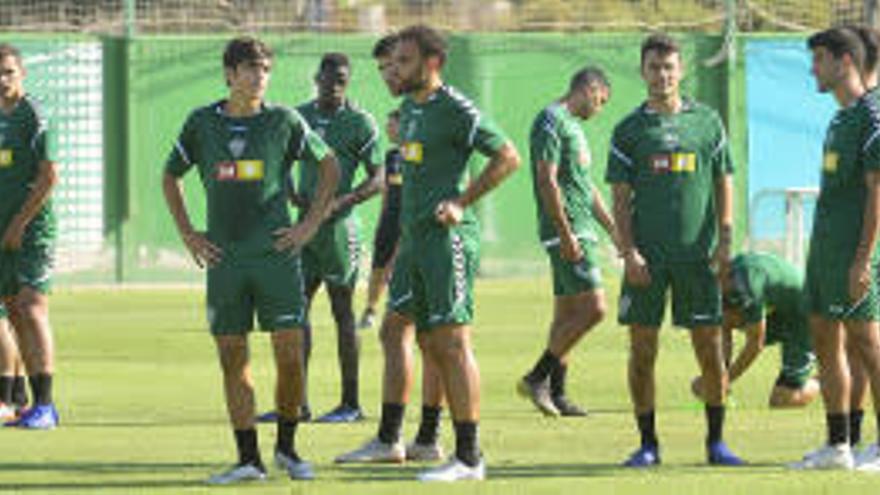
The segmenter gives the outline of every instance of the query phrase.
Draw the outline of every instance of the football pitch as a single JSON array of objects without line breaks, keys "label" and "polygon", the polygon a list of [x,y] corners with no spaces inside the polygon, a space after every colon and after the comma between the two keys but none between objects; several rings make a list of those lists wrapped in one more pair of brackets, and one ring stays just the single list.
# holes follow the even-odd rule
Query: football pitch
[{"label": "football pitch", "polygon": [[[218,363],[211,339],[205,329],[202,291],[194,289],[58,289],[51,300],[58,355],[56,393],[62,424],[55,432],[0,430],[0,493],[209,493],[310,494],[487,493],[510,495],[521,493],[721,494],[732,493],[876,493],[880,475],[857,473],[791,472],[783,464],[797,459],[824,439],[823,410],[818,401],[805,410],[769,411],[765,401],[779,364],[778,350],[771,346],[735,388],[725,439],[751,465],[739,469],[706,467],[703,450],[704,412],[690,395],[688,383],[697,370],[686,332],[664,328],[658,365],[658,425],[664,465],[647,471],[623,470],[617,466],[637,444],[626,385],[627,340],[625,331],[614,322],[617,289],[610,289],[610,317],[584,339],[574,355],[569,381],[570,395],[591,409],[589,418],[551,420],[540,416],[514,392],[515,382],[532,364],[544,346],[552,302],[548,279],[483,279],[478,282],[475,346],[482,374],[482,417],[480,434],[488,465],[488,481],[447,486],[417,484],[413,477],[424,466],[334,466],[332,457],[358,445],[375,433],[380,399],[381,354],[376,329],[364,330],[360,396],[369,420],[355,425],[301,424],[297,444],[300,454],[316,466],[317,481],[293,483],[271,466],[268,483],[213,489],[202,485],[208,475],[228,466],[235,458],[233,438],[226,422]],[[315,347],[310,377],[310,396],[313,412],[322,413],[337,404],[339,391],[334,331],[323,291],[314,309]],[[267,336],[254,333],[251,342],[259,409],[271,408],[272,372]],[[418,389],[408,411],[404,435],[408,441],[415,434],[419,408]],[[270,461],[275,426],[259,426],[264,461]],[[448,451],[452,446],[451,427],[444,413],[442,440]],[[864,439],[876,439],[872,413],[865,418]]]}]

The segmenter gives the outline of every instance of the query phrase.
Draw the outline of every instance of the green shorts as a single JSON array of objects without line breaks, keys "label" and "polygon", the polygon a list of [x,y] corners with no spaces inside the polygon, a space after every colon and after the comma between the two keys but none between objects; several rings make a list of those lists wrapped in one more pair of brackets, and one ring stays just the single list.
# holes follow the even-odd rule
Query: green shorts
[{"label": "green shorts", "polygon": [[439,226],[420,227],[417,234],[410,239],[402,239],[389,288],[389,309],[408,317],[415,322],[418,331],[422,331],[447,324],[469,324],[473,318],[473,290],[479,255],[479,236],[476,225],[468,224],[447,228]]},{"label": "green shorts", "polygon": [[207,270],[207,315],[211,332],[215,335],[242,335],[252,330],[255,312],[262,330],[270,331],[303,327],[306,317],[304,288],[299,257],[274,252],[258,258],[236,259],[225,259],[218,265]]},{"label": "green shorts", "polygon": [[660,264],[649,264],[651,283],[648,287],[635,287],[623,282],[621,292],[618,321],[623,325],[639,325],[658,328],[662,323],[667,299],[667,291],[671,289],[673,325],[691,329],[698,327],[720,325],[722,320],[721,293],[717,278],[707,262]]},{"label": "green shorts", "polygon": [[309,243],[305,245],[302,251],[302,259],[304,279],[310,283],[314,281],[322,281],[330,285],[354,287],[356,282],[360,257],[360,231],[358,217],[351,215],[347,217],[329,221],[324,223]]},{"label": "green shorts", "polygon": [[581,240],[580,244],[583,254],[581,260],[573,263],[565,260],[561,257],[559,244],[548,247],[547,252],[550,260],[553,282],[554,296],[565,296],[574,295],[595,290],[601,287],[602,280],[601,271],[594,258],[595,243]]},{"label": "green shorts", "polygon": [[26,231],[21,248],[16,251],[0,251],[0,297],[11,297],[17,295],[23,287],[28,287],[44,294],[48,293],[51,287],[51,277],[54,260],[54,236],[50,234],[45,234],[39,225],[32,224]]},{"label": "green shorts", "polygon": [[[880,308],[878,308],[878,283],[876,277],[872,277],[869,289],[866,296],[859,301],[854,302],[850,300],[849,291],[849,271],[851,266],[852,256],[843,256],[839,254],[822,256],[822,247],[813,250],[811,245],[811,251],[808,259],[804,287],[805,298],[809,314],[816,314],[830,320],[850,320],[873,321],[880,319]],[[873,266],[871,272],[877,274],[877,267]]]},{"label": "green shorts", "polygon": [[780,314],[777,310],[766,316],[766,330],[765,345],[780,344],[781,369],[776,381],[776,385],[794,389],[798,389],[804,386],[813,373],[815,360],[808,321],[805,315],[793,316]]}]

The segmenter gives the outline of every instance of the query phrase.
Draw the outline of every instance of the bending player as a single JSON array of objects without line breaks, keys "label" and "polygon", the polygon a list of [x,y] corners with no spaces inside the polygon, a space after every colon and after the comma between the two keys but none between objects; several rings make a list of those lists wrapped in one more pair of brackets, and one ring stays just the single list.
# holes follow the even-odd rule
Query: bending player
[{"label": "bending player", "polygon": [[[818,396],[820,390],[818,381],[811,377],[815,360],[810,339],[810,332],[802,294],[803,283],[801,274],[795,267],[775,255],[762,253],[744,253],[733,259],[728,276],[723,285],[723,303],[724,313],[723,330],[728,363],[732,349],[732,330],[738,328],[745,332],[745,343],[729,366],[729,381],[731,385],[749,369],[766,346],[779,343],[781,349],[782,366],[769,397],[769,407],[775,408],[804,407]],[[701,399],[703,386],[701,376],[692,381],[692,391]]]}]

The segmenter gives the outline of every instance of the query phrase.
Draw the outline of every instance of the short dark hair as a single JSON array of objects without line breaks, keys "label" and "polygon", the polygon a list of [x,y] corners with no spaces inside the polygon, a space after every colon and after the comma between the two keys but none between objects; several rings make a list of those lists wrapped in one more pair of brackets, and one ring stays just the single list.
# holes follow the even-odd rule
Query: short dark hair
[{"label": "short dark hair", "polygon": [[864,64],[863,68],[866,73],[871,73],[876,72],[880,61],[880,33],[874,28],[864,25],[848,25],[844,27],[857,35],[862,44],[864,51]]},{"label": "short dark hair", "polygon": [[338,52],[330,52],[325,54],[324,54],[320,62],[319,71],[329,70],[345,67],[350,69],[350,63],[349,58],[345,54]]},{"label": "short dark hair", "polygon": [[679,43],[672,37],[664,33],[655,33],[648,36],[642,43],[641,47],[640,64],[643,65],[645,60],[646,54],[651,51],[656,51],[658,55],[665,56],[672,54],[681,54],[681,49]]},{"label": "short dark hair", "polygon": [[223,64],[225,68],[233,69],[243,62],[265,59],[271,60],[273,57],[273,53],[270,47],[261,41],[253,37],[247,36],[232,39],[226,46],[223,56]]},{"label": "short dark hair", "polygon": [[21,65],[22,59],[20,51],[14,46],[10,44],[6,43],[0,43],[0,58],[12,57],[16,59],[19,65]]},{"label": "short dark hair", "polygon": [[436,56],[440,59],[441,64],[445,61],[447,53],[447,44],[443,36],[436,30],[426,25],[421,24],[408,27],[399,32],[398,37],[399,42],[410,41],[416,44],[419,50],[420,55],[424,58]]},{"label": "short dark hair", "polygon": [[848,29],[838,27],[825,30],[814,34],[808,38],[807,45],[810,50],[814,50],[821,47],[829,51],[835,59],[840,59],[845,55],[849,55],[858,70],[862,71],[865,65],[865,48],[858,34]]},{"label": "short dark hair", "polygon": [[378,58],[387,57],[391,55],[394,48],[399,38],[397,33],[391,33],[380,38],[375,44],[372,51],[372,56],[374,59]]},{"label": "short dark hair", "polygon": [[606,88],[610,89],[610,84],[608,79],[604,72],[601,68],[594,66],[588,66],[581,69],[572,76],[569,85],[569,92],[572,92],[594,84],[598,84]]}]

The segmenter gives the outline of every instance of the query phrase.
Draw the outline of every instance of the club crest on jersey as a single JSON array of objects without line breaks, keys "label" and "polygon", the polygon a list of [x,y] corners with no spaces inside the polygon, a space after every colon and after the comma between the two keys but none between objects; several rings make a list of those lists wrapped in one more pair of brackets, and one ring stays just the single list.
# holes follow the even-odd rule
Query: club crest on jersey
[{"label": "club crest on jersey", "polygon": [[414,164],[421,164],[423,160],[423,145],[419,142],[404,142],[401,147],[401,153],[405,161]]},{"label": "club crest on jersey", "polygon": [[228,149],[232,155],[236,159],[241,157],[247,144],[246,140],[241,136],[234,136],[228,143]]},{"label": "club crest on jersey", "polygon": [[231,161],[221,162],[216,165],[216,179],[219,181],[239,181],[244,182],[261,180],[264,176],[264,162],[260,160],[240,160],[236,161]]}]

